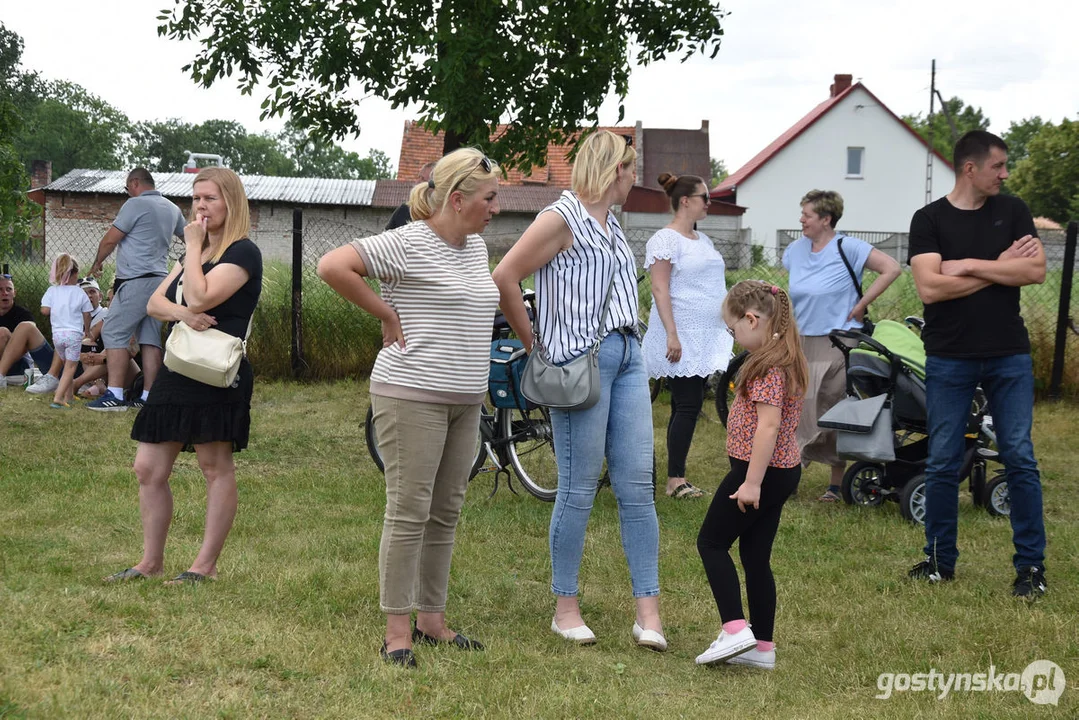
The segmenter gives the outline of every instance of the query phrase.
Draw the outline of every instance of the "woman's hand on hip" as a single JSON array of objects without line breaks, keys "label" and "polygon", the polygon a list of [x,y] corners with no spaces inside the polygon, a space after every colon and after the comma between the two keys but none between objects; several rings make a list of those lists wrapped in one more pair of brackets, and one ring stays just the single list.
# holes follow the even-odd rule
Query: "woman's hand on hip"
[{"label": "woman's hand on hip", "polygon": [[858,322],[862,322],[867,308],[859,301],[854,307],[847,318],[848,321],[853,320]]},{"label": "woman's hand on hip", "polygon": [[398,315],[394,312],[392,315],[386,318],[381,321],[383,348],[387,348],[396,343],[402,351],[405,349],[405,338]]}]

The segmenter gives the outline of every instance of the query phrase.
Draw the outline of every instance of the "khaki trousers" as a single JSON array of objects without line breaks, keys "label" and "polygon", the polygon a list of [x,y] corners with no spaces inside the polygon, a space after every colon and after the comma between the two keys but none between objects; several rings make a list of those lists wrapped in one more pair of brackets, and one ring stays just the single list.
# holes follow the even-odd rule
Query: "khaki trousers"
[{"label": "khaki trousers", "polygon": [[387,499],[379,556],[380,608],[386,614],[410,614],[413,610],[436,613],[445,611],[450,565],[456,528],[477,446],[480,405],[451,405],[400,399],[371,395],[377,443],[384,462]]}]

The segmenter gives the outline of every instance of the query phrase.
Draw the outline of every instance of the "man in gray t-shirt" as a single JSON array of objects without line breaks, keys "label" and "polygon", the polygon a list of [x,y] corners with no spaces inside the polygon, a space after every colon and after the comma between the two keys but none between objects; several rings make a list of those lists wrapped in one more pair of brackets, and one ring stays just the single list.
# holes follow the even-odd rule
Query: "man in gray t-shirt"
[{"label": "man in gray t-shirt", "polygon": [[[186,222],[180,209],[156,190],[153,178],[145,168],[136,168],[127,176],[126,189],[131,197],[124,204],[100,243],[90,274],[99,275],[103,264],[116,247],[117,253],[114,296],[100,336],[106,351],[109,392],[87,406],[93,411],[121,411],[130,406],[141,407],[162,364],[161,322],[147,315],[146,308],[150,297],[168,272],[168,248],[173,235],[182,238]],[[128,356],[127,348],[133,334],[141,345],[144,388],[141,398],[132,397],[130,404],[124,402],[123,385]]]}]

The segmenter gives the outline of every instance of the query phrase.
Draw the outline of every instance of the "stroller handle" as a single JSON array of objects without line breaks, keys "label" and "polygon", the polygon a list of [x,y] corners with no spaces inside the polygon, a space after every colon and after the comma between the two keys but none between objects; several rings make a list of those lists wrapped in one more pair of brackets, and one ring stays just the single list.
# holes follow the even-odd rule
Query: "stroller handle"
[{"label": "stroller handle", "polygon": [[861,331],[853,330],[833,330],[829,335],[829,339],[834,346],[846,355],[849,353],[852,348],[841,341],[840,338],[852,340],[868,346],[891,361],[895,359],[893,355],[887,348],[867,334]]}]

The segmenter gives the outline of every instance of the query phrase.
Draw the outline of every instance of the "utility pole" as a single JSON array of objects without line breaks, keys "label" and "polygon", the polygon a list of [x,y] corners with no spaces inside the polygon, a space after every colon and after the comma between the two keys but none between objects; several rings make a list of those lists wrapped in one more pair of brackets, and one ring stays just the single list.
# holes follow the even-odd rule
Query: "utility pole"
[{"label": "utility pole", "polygon": [[928,139],[927,144],[926,177],[925,204],[928,205],[932,200],[933,160],[933,126],[934,104],[936,95],[935,80],[935,59],[933,59],[931,66],[930,105],[927,124]]}]

